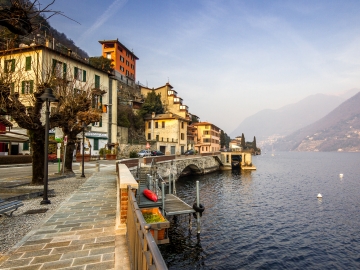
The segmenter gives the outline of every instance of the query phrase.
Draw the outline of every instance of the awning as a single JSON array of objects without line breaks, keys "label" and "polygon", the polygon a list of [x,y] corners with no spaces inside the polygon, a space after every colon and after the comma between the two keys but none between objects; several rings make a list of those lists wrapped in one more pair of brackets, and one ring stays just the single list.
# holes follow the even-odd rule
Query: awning
[{"label": "awning", "polygon": [[29,137],[27,135],[23,135],[18,133],[7,132],[5,133],[0,133],[0,142],[27,142],[29,141]]}]

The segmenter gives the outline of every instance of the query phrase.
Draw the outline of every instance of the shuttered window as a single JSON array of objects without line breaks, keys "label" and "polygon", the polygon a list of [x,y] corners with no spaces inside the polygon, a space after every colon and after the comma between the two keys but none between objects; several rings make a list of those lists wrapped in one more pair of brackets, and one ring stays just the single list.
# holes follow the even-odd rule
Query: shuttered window
[{"label": "shuttered window", "polygon": [[96,75],[95,76],[95,88],[100,88],[100,76]]},{"label": "shuttered window", "polygon": [[26,57],[25,71],[26,70],[27,71],[31,70],[31,56],[30,56]]},{"label": "shuttered window", "polygon": [[33,93],[33,80],[28,80],[30,81],[22,81],[22,94],[29,94]]}]

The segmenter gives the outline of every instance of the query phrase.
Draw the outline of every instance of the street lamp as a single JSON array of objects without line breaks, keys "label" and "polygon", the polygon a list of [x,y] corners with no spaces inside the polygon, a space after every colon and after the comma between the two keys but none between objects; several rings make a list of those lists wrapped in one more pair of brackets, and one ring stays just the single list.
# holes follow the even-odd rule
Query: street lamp
[{"label": "street lamp", "polygon": [[40,97],[41,100],[45,102],[46,106],[45,117],[46,115],[45,124],[45,145],[44,156],[45,154],[44,161],[44,185],[43,200],[39,203],[42,204],[51,204],[50,200],[48,198],[48,148],[49,142],[48,138],[49,134],[49,118],[50,110],[49,112],[50,103],[52,102],[56,102],[58,101],[53,94],[53,90],[50,88],[46,88],[43,93]]},{"label": "street lamp", "polygon": [[85,147],[84,148],[85,133],[85,129],[87,126],[84,121],[82,126],[83,130],[83,134],[82,147],[82,172],[81,177],[85,177],[84,170],[84,157],[85,151],[84,153]]}]

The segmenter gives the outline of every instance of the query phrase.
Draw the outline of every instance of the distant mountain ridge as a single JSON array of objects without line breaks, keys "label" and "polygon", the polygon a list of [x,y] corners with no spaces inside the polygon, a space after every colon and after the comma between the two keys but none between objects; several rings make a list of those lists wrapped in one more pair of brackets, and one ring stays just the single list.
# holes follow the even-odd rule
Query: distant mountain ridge
[{"label": "distant mountain ridge", "polygon": [[320,119],[330,112],[345,100],[340,94],[340,96],[320,94],[316,94],[307,97],[296,103],[288,105],[276,110],[267,109],[259,112],[247,118],[230,134],[232,138],[239,136],[243,133],[245,134],[245,138],[252,138],[256,136],[258,142],[264,141],[273,136],[276,137],[283,137]]},{"label": "distant mountain ridge", "polygon": [[360,151],[360,91],[357,94],[344,102],[324,117],[316,122],[301,129],[279,140],[274,145],[274,149],[282,151]]}]

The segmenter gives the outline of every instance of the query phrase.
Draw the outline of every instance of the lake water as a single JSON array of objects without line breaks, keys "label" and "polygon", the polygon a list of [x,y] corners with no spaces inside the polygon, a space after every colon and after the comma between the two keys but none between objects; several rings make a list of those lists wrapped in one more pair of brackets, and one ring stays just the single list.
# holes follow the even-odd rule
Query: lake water
[{"label": "lake water", "polygon": [[[180,179],[176,184],[178,196],[192,205],[196,195],[196,180],[200,181],[200,200],[206,209],[201,220],[201,236],[197,238],[196,221],[192,219],[193,225],[190,233],[188,229],[188,216],[184,215],[175,220],[171,220],[170,244],[159,246],[169,269],[360,269],[360,153],[284,152],[253,157],[253,163],[257,166],[257,171],[236,173],[231,171],[223,171],[201,176],[192,176]],[[322,194],[323,199],[317,199],[318,192]],[[338,175],[342,173],[343,179]]]}]

